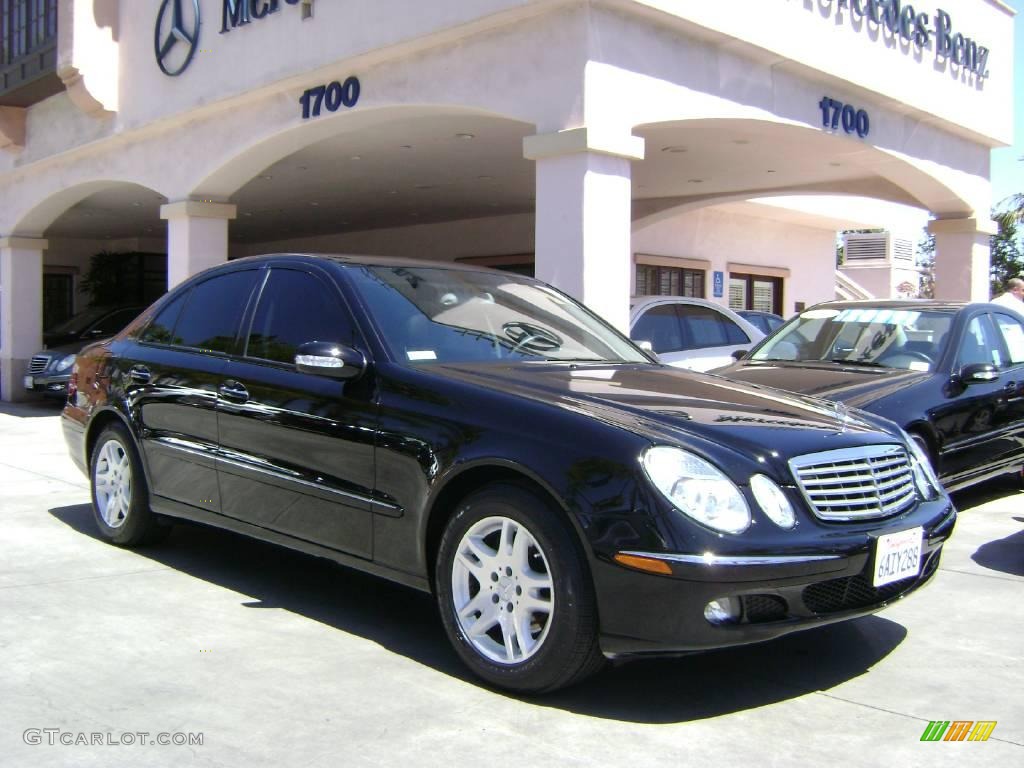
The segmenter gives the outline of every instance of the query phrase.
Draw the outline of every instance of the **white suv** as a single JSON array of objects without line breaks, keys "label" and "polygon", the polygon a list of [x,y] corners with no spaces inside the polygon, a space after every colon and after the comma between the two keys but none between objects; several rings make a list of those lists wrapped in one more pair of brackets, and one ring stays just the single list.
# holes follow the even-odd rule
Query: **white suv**
[{"label": "white suv", "polygon": [[630,337],[637,343],[648,342],[661,361],[669,365],[700,371],[707,371],[734,363],[733,352],[740,350],[749,350],[766,335],[731,310],[709,301],[696,298],[673,296],[644,296],[631,299]]}]

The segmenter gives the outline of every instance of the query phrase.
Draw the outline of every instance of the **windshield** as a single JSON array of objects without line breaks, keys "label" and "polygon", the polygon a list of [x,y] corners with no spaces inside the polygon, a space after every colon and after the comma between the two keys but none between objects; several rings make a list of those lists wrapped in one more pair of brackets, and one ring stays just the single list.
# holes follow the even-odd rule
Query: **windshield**
[{"label": "windshield", "polygon": [[839,309],[817,308],[806,311],[789,323],[751,355],[751,359],[766,361],[777,360],[845,364],[931,371],[944,352],[953,317],[950,313],[909,308],[849,308]]},{"label": "windshield", "polygon": [[642,352],[572,300],[541,283],[509,273],[410,267],[359,267],[348,270],[395,360],[414,364],[509,360],[638,363],[651,362]]}]

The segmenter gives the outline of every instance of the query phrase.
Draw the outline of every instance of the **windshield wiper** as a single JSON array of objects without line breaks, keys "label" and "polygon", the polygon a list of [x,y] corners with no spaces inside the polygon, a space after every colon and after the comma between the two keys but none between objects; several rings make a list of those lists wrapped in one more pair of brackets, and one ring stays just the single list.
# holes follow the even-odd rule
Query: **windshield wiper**
[{"label": "windshield wiper", "polygon": [[875,361],[837,358],[829,358],[821,362],[829,362],[844,365],[852,366],[875,367],[887,367]]}]

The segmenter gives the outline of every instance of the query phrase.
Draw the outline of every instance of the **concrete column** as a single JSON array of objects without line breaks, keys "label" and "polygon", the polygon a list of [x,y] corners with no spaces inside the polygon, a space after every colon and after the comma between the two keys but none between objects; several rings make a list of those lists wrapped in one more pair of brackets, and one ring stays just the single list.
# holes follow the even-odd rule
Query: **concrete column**
[{"label": "concrete column", "polygon": [[168,289],[172,288],[194,274],[207,268],[226,262],[228,257],[228,222],[236,218],[237,208],[232,204],[185,200],[161,206],[161,218],[168,220]]},{"label": "concrete column", "polygon": [[45,239],[6,237],[0,239],[0,399],[7,402],[31,399],[23,384],[30,357],[42,349],[42,275],[43,253],[48,244]]},{"label": "concrete column", "polygon": [[620,330],[628,333],[631,274],[631,160],[644,158],[644,143],[641,138],[623,134],[601,135],[588,127],[527,137],[524,141],[524,156],[536,162],[536,207],[535,240],[536,276],[571,295]]},{"label": "concrete column", "polygon": [[935,236],[935,298],[950,300],[988,301],[990,297],[990,236],[998,231],[996,223],[987,219],[964,218],[960,219],[937,219],[929,223],[927,231]]}]

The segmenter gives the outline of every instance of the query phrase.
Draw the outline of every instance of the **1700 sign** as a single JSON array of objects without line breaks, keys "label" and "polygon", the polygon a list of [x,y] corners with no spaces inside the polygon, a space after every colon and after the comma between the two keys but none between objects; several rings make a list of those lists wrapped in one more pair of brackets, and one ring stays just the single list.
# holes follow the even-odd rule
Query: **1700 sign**
[{"label": "1700 sign", "polygon": [[302,108],[302,118],[307,119],[320,116],[325,108],[330,112],[337,112],[341,107],[350,108],[355,107],[360,95],[360,84],[359,79],[353,76],[348,78],[342,83],[335,81],[328,84],[310,88],[303,92],[300,101]]},{"label": "1700 sign", "polygon": [[860,138],[864,138],[868,135],[870,128],[870,120],[865,110],[859,109],[829,97],[825,97],[819,102],[819,106],[822,111],[822,122],[824,129],[837,130],[841,129],[848,134],[856,133]]}]

